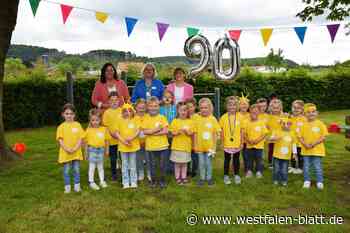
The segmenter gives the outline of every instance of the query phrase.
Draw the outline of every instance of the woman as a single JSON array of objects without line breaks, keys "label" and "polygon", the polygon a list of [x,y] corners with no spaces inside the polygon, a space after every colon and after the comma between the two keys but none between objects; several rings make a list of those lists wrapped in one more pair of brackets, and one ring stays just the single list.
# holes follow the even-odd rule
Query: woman
[{"label": "woman", "polygon": [[167,90],[168,90],[173,93],[175,100],[175,104],[179,103],[177,102],[182,102],[193,98],[193,86],[185,82],[186,74],[184,70],[184,69],[177,67],[174,71],[174,77],[175,81],[167,86]]},{"label": "woman", "polygon": [[117,72],[114,66],[110,63],[106,63],[101,69],[101,73],[100,80],[97,81],[94,88],[91,99],[93,105],[102,110],[103,112],[110,107],[109,100],[109,94],[114,91],[118,93],[120,107],[125,102],[129,100],[130,96],[129,95],[128,88],[123,80],[119,79]]},{"label": "woman", "polygon": [[150,63],[147,63],[142,70],[142,79],[136,82],[135,89],[134,87],[131,100],[134,104],[140,98],[148,100],[150,97],[154,96],[158,98],[160,100],[162,99],[164,90],[164,86],[162,82],[156,78],[156,70],[154,65]]}]

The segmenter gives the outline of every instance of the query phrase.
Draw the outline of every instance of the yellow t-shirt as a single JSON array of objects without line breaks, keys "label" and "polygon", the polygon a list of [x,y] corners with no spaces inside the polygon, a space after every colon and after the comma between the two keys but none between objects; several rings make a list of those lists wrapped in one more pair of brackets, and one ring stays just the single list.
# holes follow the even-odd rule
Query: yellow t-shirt
[{"label": "yellow t-shirt", "polygon": [[107,128],[102,126],[97,128],[88,127],[85,132],[84,137],[86,144],[92,147],[98,148],[105,147],[106,145],[106,141],[109,141],[111,136],[110,135]]},{"label": "yellow t-shirt", "polygon": [[196,134],[195,149],[198,152],[208,152],[212,150],[216,149],[216,145],[214,143],[214,138],[215,134],[216,134],[221,131],[221,130],[220,126],[215,117],[211,115],[212,116],[204,117],[199,115],[199,116],[194,123],[194,133]]},{"label": "yellow t-shirt", "polygon": [[[84,131],[80,124],[80,123],[73,121],[75,122],[64,122],[58,126],[56,134],[56,140],[62,139],[65,146],[69,148],[72,148],[76,146],[79,140],[82,140],[84,136]],[[69,154],[60,147],[59,151],[59,155],[58,162],[61,163],[65,163],[74,160],[83,160],[82,151],[80,147],[75,153],[71,154]]]},{"label": "yellow t-shirt", "polygon": [[296,137],[293,131],[279,131],[274,135],[279,138],[281,138],[279,140],[275,142],[274,147],[273,153],[273,157],[280,159],[286,160],[290,160],[293,152],[293,145],[296,146]]},{"label": "yellow t-shirt", "polygon": [[[306,121],[302,127],[301,126],[299,136],[303,138],[305,143],[308,144],[314,143],[322,137],[328,135],[328,130],[326,126],[322,121],[318,120],[311,121],[313,122]],[[325,147],[324,143],[321,143],[310,149],[306,149],[306,148],[302,146],[302,150],[301,153],[302,155],[311,156],[325,156]]]},{"label": "yellow t-shirt", "polygon": [[[137,124],[140,128],[141,131],[142,129],[143,122],[148,114],[146,112],[146,114],[142,116],[137,115],[136,114],[134,118]],[[140,133],[139,136],[140,145],[144,146],[146,137],[143,133]]]},{"label": "yellow t-shirt", "polygon": [[[135,136],[140,127],[140,126],[135,118],[129,119],[120,118],[117,130],[122,138],[126,138]],[[135,139],[131,141],[131,145],[129,146],[119,142],[118,150],[121,152],[135,152],[139,150],[140,148],[140,142],[138,137],[135,138]]]},{"label": "yellow t-shirt", "polygon": [[274,115],[270,114],[269,116],[268,114],[267,127],[269,136],[274,134],[278,131],[281,131],[282,129],[280,121],[282,116],[283,115]]},{"label": "yellow t-shirt", "polygon": [[[114,133],[116,130],[118,124],[118,120],[121,116],[121,108],[115,108],[117,109],[108,108],[103,114],[102,120],[102,124],[108,128],[109,132]],[[109,141],[110,145],[116,145],[118,144],[118,140],[114,138],[111,136]]]},{"label": "yellow t-shirt", "polygon": [[[173,137],[171,148],[173,150],[188,152],[190,153],[192,149],[192,137],[182,133],[181,134]],[[183,119],[175,118],[172,122],[169,128],[169,131],[172,132],[176,131],[176,132],[182,129],[186,129],[192,131],[193,133],[194,128],[193,121],[190,119]]]},{"label": "yellow t-shirt", "polygon": [[[300,132],[300,128],[304,125],[307,120],[305,116],[301,115],[302,116],[291,116],[290,119],[292,123],[291,128],[291,132],[292,130],[295,134],[296,135]],[[301,145],[298,139],[297,140],[297,147],[301,147]]]},{"label": "yellow t-shirt", "polygon": [[[162,150],[167,149],[169,145],[167,135],[146,135],[145,144],[145,149],[148,151],[158,151]],[[166,127],[168,127],[168,122],[165,116],[159,114],[155,116],[153,116],[147,115],[144,120],[142,126],[141,124],[141,128],[146,129],[154,129],[159,126]]]},{"label": "yellow t-shirt", "polygon": [[[248,120],[250,121],[246,122],[246,126],[245,130],[247,139],[251,140],[255,140],[264,135],[267,135],[268,131],[264,122],[259,120],[255,121]],[[264,149],[264,145],[265,139],[254,145],[252,144],[248,144],[247,142],[247,148],[253,148],[260,149]]]},{"label": "yellow t-shirt", "polygon": [[261,113],[258,115],[258,119],[263,121],[263,123],[264,121],[266,125],[269,120],[269,114],[265,113]]},{"label": "yellow t-shirt", "polygon": [[195,113],[189,118],[194,121],[197,119],[199,118],[197,117],[201,116],[197,113]]},{"label": "yellow t-shirt", "polygon": [[230,114],[230,119],[228,113],[226,113],[220,118],[219,123],[220,125],[222,130],[223,136],[224,141],[223,142],[224,148],[238,148],[241,146],[241,142],[242,120],[240,114],[236,113],[235,116],[231,115]]}]

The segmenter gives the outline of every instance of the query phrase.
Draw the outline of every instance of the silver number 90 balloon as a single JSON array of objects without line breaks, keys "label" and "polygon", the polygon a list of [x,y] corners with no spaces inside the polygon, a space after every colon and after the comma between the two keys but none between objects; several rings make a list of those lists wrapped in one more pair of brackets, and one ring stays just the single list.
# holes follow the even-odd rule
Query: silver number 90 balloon
[{"label": "silver number 90 balloon", "polygon": [[[193,78],[198,75],[205,70],[208,66],[212,65],[214,74],[217,79],[222,80],[226,80],[235,79],[239,73],[240,69],[240,49],[238,43],[234,40],[231,39],[226,36],[223,38],[221,38],[216,42],[212,52],[209,41],[204,36],[200,35],[195,35],[188,38],[185,43],[184,51],[187,57],[192,58],[198,58],[200,55],[200,62],[194,67],[190,68],[189,76]],[[225,70],[223,62],[223,52],[226,48],[229,52],[230,56],[229,61],[229,68]],[[199,45],[200,49],[199,51],[195,51],[194,49],[196,45]]]}]

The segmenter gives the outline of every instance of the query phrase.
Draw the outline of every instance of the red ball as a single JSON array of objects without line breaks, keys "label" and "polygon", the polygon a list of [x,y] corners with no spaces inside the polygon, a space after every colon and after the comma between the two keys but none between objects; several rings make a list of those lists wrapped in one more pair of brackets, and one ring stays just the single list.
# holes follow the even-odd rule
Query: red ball
[{"label": "red ball", "polygon": [[19,154],[21,154],[21,155],[25,153],[26,149],[26,145],[23,143],[17,143],[19,142],[15,143],[13,147],[13,151],[14,151]]}]

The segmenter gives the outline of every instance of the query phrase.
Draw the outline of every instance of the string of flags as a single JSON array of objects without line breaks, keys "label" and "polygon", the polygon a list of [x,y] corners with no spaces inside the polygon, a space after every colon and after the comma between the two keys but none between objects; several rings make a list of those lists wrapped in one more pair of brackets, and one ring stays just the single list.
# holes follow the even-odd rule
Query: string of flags
[{"label": "string of flags", "polygon": [[[56,4],[60,6],[62,16],[63,24],[66,23],[69,16],[74,8],[87,11],[94,12],[96,20],[102,23],[105,23],[110,15],[109,13],[98,11],[93,10],[59,3],[48,0],[29,0],[30,4],[34,17],[35,17],[37,11],[40,3],[42,1],[53,4]],[[261,35],[264,46],[267,46],[274,29],[279,29],[270,27],[268,28],[255,29],[259,30]],[[128,37],[130,37],[138,21],[138,18],[129,17],[125,17],[125,23],[127,31]],[[303,44],[306,32],[308,27],[306,26],[300,26],[294,27],[290,26],[285,28],[293,28],[301,44]],[[334,41],[340,25],[340,23],[333,23],[335,24],[319,25],[320,26],[326,26],[330,36],[332,44]],[[161,42],[167,31],[170,25],[166,23],[160,22],[156,22],[156,26],[160,42]],[[232,30],[228,30],[228,34],[233,40],[239,41],[242,31],[245,31],[245,29],[236,29]],[[188,27],[186,29],[188,37],[198,34],[200,32],[200,28]]]}]

